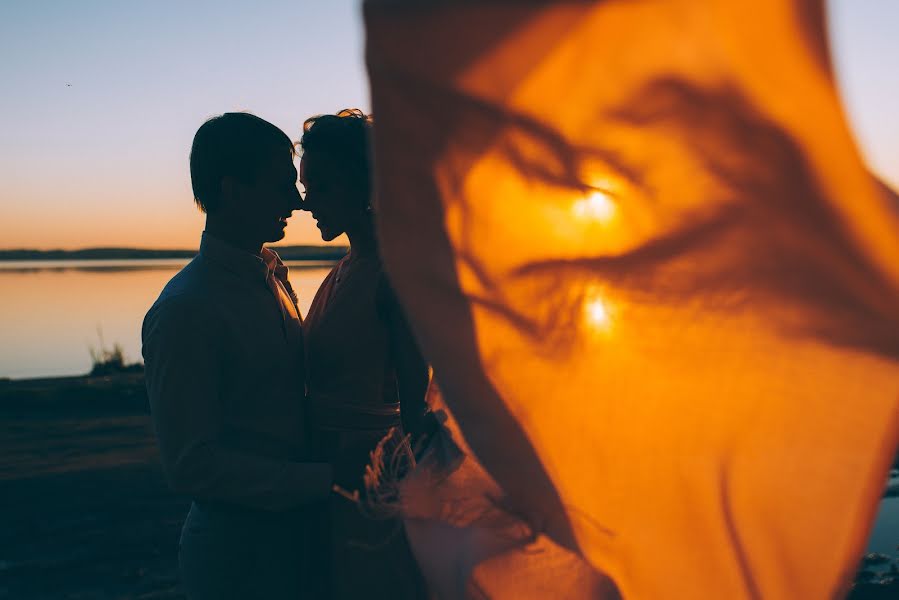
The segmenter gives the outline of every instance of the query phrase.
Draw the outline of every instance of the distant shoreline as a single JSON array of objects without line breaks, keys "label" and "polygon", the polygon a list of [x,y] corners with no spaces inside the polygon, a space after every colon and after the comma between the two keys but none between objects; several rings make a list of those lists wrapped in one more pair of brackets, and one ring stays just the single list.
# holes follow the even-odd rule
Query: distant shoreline
[{"label": "distant shoreline", "polygon": [[[197,250],[169,250],[126,248],[88,248],[76,250],[51,250],[17,249],[0,250],[0,261],[33,261],[90,260],[131,260],[154,259],[190,259],[196,255]],[[285,260],[295,261],[300,260],[338,260],[344,256],[349,248],[345,246],[318,246],[295,245],[291,246],[270,246]]]}]

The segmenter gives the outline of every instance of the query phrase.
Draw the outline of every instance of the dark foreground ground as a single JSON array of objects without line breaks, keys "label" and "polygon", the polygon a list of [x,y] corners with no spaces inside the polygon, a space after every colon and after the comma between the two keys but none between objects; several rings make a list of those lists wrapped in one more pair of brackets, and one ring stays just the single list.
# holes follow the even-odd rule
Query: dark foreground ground
[{"label": "dark foreground ground", "polygon": [[170,493],[162,478],[148,414],[142,373],[105,378],[74,378],[0,383],[0,594],[1,599],[183,599],[177,577],[177,538],[189,502]]},{"label": "dark foreground ground", "polygon": [[[148,413],[142,373],[92,378],[83,377],[21,381],[0,381],[0,600],[71,599],[118,599],[169,600],[182,598],[177,572],[177,539],[189,502],[170,493],[163,480]],[[852,600],[899,599],[899,575],[892,584],[860,582],[851,595]],[[879,576],[892,561],[868,567],[861,579],[889,581]]]}]

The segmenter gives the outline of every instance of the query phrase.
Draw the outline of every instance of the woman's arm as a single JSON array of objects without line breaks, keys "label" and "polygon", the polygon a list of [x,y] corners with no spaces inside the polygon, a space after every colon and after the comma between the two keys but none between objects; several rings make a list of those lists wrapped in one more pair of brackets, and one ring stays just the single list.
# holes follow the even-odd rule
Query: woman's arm
[{"label": "woman's arm", "polygon": [[429,413],[426,401],[426,393],[429,380],[428,366],[420,351],[400,305],[385,277],[381,281],[378,292],[380,311],[388,328],[389,350],[395,371],[397,383],[397,392],[400,403],[401,417],[404,431],[413,436],[413,442],[421,436],[430,433],[436,422]]}]

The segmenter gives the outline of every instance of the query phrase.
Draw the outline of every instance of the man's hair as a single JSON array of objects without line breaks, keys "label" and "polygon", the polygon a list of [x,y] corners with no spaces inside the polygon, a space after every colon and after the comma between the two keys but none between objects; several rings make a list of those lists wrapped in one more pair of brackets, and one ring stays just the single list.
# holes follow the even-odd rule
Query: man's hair
[{"label": "man's hair", "polygon": [[365,194],[365,201],[369,202],[370,186],[370,173],[369,142],[372,119],[356,108],[340,110],[336,115],[319,115],[305,120],[303,127],[303,134],[299,144],[304,152],[326,153],[347,170],[348,174]]},{"label": "man's hair", "polygon": [[194,199],[199,208],[206,213],[214,212],[220,204],[221,182],[224,177],[231,176],[244,183],[253,183],[260,167],[271,158],[271,151],[283,148],[294,154],[295,150],[294,144],[285,133],[272,124],[252,114],[240,112],[232,112],[211,118],[200,127],[194,137],[190,154],[190,171]]}]

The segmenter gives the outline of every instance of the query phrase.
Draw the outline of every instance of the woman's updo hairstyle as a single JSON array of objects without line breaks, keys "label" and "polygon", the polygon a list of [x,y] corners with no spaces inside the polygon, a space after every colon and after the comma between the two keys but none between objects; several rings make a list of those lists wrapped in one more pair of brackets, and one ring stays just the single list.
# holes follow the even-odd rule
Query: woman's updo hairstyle
[{"label": "woman's updo hairstyle", "polygon": [[327,154],[344,169],[346,174],[362,193],[367,207],[370,201],[371,192],[370,167],[370,133],[372,125],[372,117],[355,108],[340,110],[336,115],[319,115],[305,120],[303,127],[303,134],[299,142],[303,152]]}]

